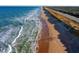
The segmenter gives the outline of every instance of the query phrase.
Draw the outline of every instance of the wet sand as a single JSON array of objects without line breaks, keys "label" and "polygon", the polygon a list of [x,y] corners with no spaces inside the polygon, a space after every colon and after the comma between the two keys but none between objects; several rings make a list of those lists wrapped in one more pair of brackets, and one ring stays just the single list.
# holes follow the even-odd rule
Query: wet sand
[{"label": "wet sand", "polygon": [[40,20],[42,24],[42,27],[39,37],[40,35],[38,43],[39,48],[38,49],[38,53],[43,53],[48,52],[49,44],[49,39],[47,38],[49,38],[48,25],[47,26],[46,22],[42,17],[41,20]]},{"label": "wet sand", "polygon": [[41,15],[42,20],[41,18],[42,26],[42,30],[40,34],[42,36],[39,37],[38,46],[39,46],[38,51],[40,53],[45,53],[49,52],[53,53],[51,52],[56,53],[61,53],[59,52],[63,53],[61,52],[66,52],[65,49],[66,49],[63,44],[62,44],[58,38],[59,32],[55,29],[54,24],[52,25],[48,20],[48,18],[44,12],[44,10],[42,10]]}]

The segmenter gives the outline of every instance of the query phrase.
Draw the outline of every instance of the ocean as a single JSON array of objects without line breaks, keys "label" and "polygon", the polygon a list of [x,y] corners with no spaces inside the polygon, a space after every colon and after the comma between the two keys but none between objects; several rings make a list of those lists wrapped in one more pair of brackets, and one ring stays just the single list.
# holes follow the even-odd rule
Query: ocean
[{"label": "ocean", "polygon": [[[22,52],[33,52],[35,47],[34,48],[33,42],[35,45],[35,38],[38,31],[38,27],[39,27],[37,23],[39,23],[39,18],[41,10],[41,8],[39,7],[34,7],[28,6],[30,7],[22,6],[15,6],[17,7],[13,6],[0,6],[0,52],[2,53],[17,52],[15,51]],[[31,40],[32,43],[31,43],[29,47],[29,41],[27,40]],[[23,44],[24,42],[28,41],[27,43]],[[17,44],[18,48],[13,46],[16,46],[17,43],[18,45]],[[34,38],[31,37],[32,35],[33,37]],[[20,42],[21,44],[22,45],[19,44]],[[26,49],[25,47],[26,44]],[[21,45],[22,47],[20,47]],[[21,48],[23,47],[23,49]]]},{"label": "ocean", "polygon": [[15,6],[17,7],[11,6],[7,6],[9,7],[3,6],[5,7],[0,7],[0,27],[6,26],[10,24],[12,24],[16,25],[14,24],[18,25],[16,23],[22,24],[18,22],[19,21],[13,18],[17,18],[28,15],[29,12],[35,9],[40,8],[38,7],[21,7]]}]

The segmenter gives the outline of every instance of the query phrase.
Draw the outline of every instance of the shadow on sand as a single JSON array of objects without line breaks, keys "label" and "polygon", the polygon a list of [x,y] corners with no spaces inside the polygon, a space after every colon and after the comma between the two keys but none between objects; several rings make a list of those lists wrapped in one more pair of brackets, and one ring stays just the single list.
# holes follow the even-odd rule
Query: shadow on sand
[{"label": "shadow on sand", "polygon": [[79,51],[79,37],[74,36],[69,30],[69,29],[66,28],[64,23],[58,20],[53,16],[50,14],[49,13],[46,9],[45,12],[45,13],[48,18],[48,21],[52,24],[54,24],[56,30],[60,33],[58,37],[62,43],[63,43],[66,48],[66,51],[70,53],[78,53]]}]

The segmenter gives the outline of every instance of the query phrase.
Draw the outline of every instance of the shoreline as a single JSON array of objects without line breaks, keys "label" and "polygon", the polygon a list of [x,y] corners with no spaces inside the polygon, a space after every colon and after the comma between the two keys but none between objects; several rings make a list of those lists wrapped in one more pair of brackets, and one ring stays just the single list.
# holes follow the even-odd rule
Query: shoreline
[{"label": "shoreline", "polygon": [[38,49],[37,53],[43,53],[48,52],[48,47],[49,43],[48,40],[49,36],[48,38],[49,34],[48,31],[48,27],[45,20],[42,18],[42,15],[40,15],[40,21],[42,25],[41,33],[40,31],[38,38],[39,36],[38,41],[38,46],[37,51]]},{"label": "shoreline", "polygon": [[36,48],[35,46],[36,53],[38,51],[39,45],[38,47],[38,42],[40,35],[40,33],[42,29],[42,24],[39,18],[39,25],[37,25],[39,29],[38,32],[37,36],[36,37]]},{"label": "shoreline", "polygon": [[60,39],[58,39],[59,32],[55,29],[54,24],[52,25],[48,20],[48,18],[44,12],[43,8],[41,12],[41,16],[42,20],[41,18],[42,26],[42,30],[40,34],[41,36],[38,40],[38,44],[39,48],[38,49],[38,53],[50,53],[48,52],[52,53],[52,52],[54,53],[59,52],[57,53],[65,52],[63,53],[67,52],[64,50],[66,49],[62,43],[61,44]]}]

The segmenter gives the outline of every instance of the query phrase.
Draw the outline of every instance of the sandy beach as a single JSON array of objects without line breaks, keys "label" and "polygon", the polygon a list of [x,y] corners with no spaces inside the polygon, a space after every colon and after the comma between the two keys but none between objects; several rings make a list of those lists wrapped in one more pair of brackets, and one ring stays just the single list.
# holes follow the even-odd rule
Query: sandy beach
[{"label": "sandy beach", "polygon": [[52,52],[50,53],[54,52],[55,54],[55,52],[59,53],[62,52],[60,53],[65,52],[66,52],[65,50],[66,48],[62,46],[64,46],[60,41],[58,38],[59,32],[55,30],[57,29],[54,28],[54,23],[53,25],[49,22],[48,21],[48,17],[45,15],[44,10],[42,10],[41,15],[42,29],[41,33],[40,34],[41,36],[39,42],[38,40],[39,49],[38,47],[38,52],[41,53]]}]

